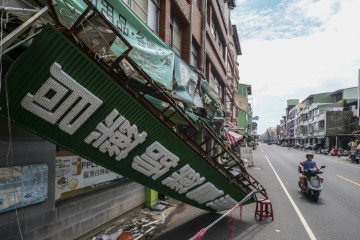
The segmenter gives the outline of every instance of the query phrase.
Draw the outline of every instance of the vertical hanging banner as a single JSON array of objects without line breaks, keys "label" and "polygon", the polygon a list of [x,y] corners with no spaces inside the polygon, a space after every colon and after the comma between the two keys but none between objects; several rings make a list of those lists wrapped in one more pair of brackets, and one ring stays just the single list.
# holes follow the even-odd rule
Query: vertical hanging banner
[{"label": "vertical hanging banner", "polygon": [[[221,211],[232,207],[252,190],[245,186],[241,189],[235,186],[210,165],[172,130],[153,114],[117,83],[120,79],[113,79],[64,35],[49,25],[34,39],[30,47],[25,51],[11,68],[7,75],[6,94],[2,93],[0,100],[0,115],[7,117],[8,109],[11,121],[57,144],[78,156],[88,160],[150,188],[186,203],[210,211]],[[73,190],[79,185],[75,178],[59,180],[59,187],[68,187]],[[72,170],[75,175],[80,172],[80,161],[76,161]]]},{"label": "vertical hanging banner", "polygon": [[195,104],[195,106],[199,107],[203,107],[199,93],[196,89],[198,80],[198,77],[196,73],[190,69],[186,63],[181,60],[178,56],[175,56],[175,69],[174,74],[176,82],[176,88],[174,88],[174,94],[175,94],[179,96],[187,102],[191,104]]}]

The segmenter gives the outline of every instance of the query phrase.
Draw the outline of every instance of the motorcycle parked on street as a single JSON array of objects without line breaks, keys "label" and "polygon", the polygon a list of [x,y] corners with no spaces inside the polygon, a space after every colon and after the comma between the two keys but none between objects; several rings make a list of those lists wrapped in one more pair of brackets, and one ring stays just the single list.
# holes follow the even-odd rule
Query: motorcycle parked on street
[{"label": "motorcycle parked on street", "polygon": [[[298,181],[298,185],[302,192],[303,192],[308,196],[315,202],[317,202],[321,191],[322,189],[322,184],[318,175],[319,174],[323,173],[323,172],[314,168],[312,169],[305,170],[302,174],[307,177],[306,178],[305,184],[305,188],[301,188],[301,183],[302,182]],[[301,171],[301,167],[299,165],[298,169],[300,173]],[[325,166],[321,166],[320,169],[326,168],[325,167]]]},{"label": "motorcycle parked on street", "polygon": [[328,149],[325,147],[324,148],[320,148],[316,151],[319,155],[320,154],[328,155],[329,153]]},{"label": "motorcycle parked on street", "polygon": [[357,152],[359,151],[350,151],[349,158],[351,159],[352,163],[356,163],[359,164],[360,160],[360,153]]}]

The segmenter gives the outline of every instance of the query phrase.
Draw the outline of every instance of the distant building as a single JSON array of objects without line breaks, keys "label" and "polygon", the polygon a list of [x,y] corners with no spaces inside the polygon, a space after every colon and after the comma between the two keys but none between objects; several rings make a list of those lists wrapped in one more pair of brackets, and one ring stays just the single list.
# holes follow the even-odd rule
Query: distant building
[{"label": "distant building", "polygon": [[[325,145],[329,148],[335,147],[340,148],[346,148],[349,141],[353,139],[354,135],[359,132],[358,116],[357,95],[358,88],[357,87],[342,89],[332,92],[328,92],[315,94],[311,94],[300,103],[286,108],[286,116],[281,120],[280,129],[282,129],[279,133],[287,132],[281,135],[281,139],[288,140],[294,144],[312,144],[319,143]],[[286,131],[284,130],[285,126],[286,121]],[[296,101],[290,101],[294,103]]]}]

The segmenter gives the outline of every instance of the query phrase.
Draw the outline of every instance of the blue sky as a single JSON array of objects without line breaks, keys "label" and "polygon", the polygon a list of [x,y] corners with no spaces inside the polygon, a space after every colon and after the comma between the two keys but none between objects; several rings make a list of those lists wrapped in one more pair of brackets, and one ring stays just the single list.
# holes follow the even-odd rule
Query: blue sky
[{"label": "blue sky", "polygon": [[301,101],[311,94],[334,91],[342,88],[355,87],[358,83],[358,69],[360,69],[360,0],[294,0],[290,1],[252,0],[236,0],[236,7],[231,14],[232,24],[236,24],[240,40],[242,55],[238,57],[240,77],[240,82],[252,85],[252,96],[254,107],[254,114],[259,116],[258,127],[258,134],[263,133],[268,127],[274,127],[279,124],[281,117],[285,115],[286,100],[295,98]]}]

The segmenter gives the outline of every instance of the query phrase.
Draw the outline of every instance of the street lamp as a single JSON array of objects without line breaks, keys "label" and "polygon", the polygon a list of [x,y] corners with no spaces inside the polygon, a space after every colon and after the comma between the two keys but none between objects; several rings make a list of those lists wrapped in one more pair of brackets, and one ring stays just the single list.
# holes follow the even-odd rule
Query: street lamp
[{"label": "street lamp", "polygon": [[253,135],[252,130],[253,132],[252,128],[252,124],[253,110],[254,112],[253,107],[253,98],[248,98],[248,101],[251,105],[251,117],[250,132],[251,137]]}]

